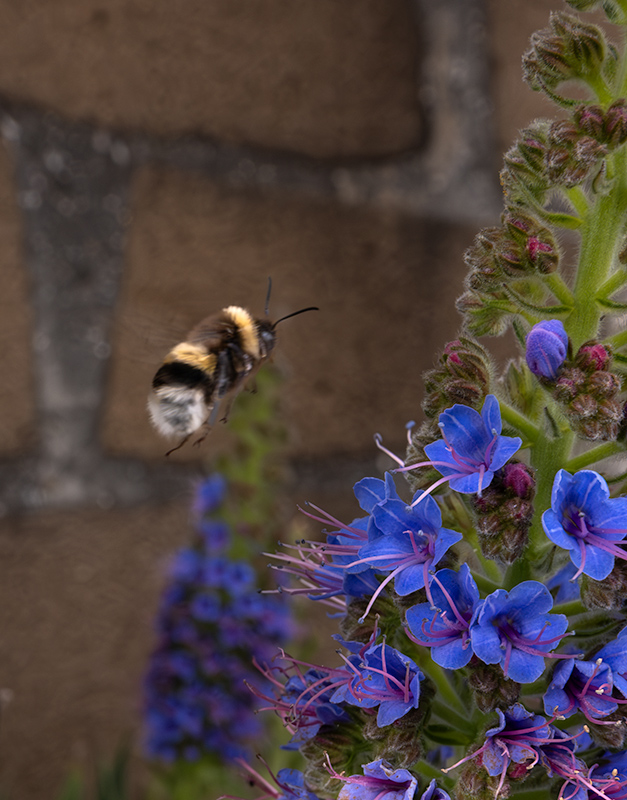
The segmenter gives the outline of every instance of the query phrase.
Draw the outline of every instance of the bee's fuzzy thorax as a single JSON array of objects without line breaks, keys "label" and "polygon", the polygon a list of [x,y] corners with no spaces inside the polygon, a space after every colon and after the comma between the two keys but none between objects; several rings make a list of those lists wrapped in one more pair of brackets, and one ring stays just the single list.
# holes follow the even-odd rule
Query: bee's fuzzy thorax
[{"label": "bee's fuzzy thorax", "polygon": [[216,357],[214,353],[209,353],[205,347],[188,342],[183,342],[174,347],[165,358],[164,363],[169,363],[177,361],[181,362],[202,370],[207,373],[211,372],[215,367],[216,361]]},{"label": "bee's fuzzy thorax", "polygon": [[253,358],[257,360],[260,356],[259,341],[255,319],[252,316],[246,309],[236,306],[229,306],[223,310],[223,313],[231,319],[238,330],[241,341],[241,346],[244,351]]}]

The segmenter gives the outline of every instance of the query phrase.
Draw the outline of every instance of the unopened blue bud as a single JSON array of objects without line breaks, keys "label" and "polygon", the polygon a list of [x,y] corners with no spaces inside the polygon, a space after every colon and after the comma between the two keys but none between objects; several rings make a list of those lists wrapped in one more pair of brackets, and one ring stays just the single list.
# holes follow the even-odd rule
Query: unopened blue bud
[{"label": "unopened blue bud", "polygon": [[568,336],[561,321],[557,320],[548,320],[536,324],[529,333],[526,340],[526,361],[532,373],[539,377],[553,380],[557,378],[559,370],[566,358],[568,343]]}]

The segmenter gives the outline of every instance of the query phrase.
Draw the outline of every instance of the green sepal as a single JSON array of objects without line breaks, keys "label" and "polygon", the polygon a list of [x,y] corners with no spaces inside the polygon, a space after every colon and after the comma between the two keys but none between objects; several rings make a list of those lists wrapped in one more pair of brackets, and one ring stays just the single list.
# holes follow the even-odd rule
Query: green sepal
[{"label": "green sepal", "polygon": [[503,284],[503,289],[512,300],[523,309],[532,313],[535,315],[545,319],[566,318],[572,312],[572,308],[563,304],[550,306],[539,306],[528,302],[510,286]]}]

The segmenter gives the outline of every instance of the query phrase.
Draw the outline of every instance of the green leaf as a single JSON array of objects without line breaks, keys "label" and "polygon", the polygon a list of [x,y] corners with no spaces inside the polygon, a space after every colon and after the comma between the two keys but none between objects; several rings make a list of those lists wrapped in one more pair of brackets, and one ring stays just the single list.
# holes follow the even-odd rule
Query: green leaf
[{"label": "green leaf", "polygon": [[622,311],[627,310],[627,303],[624,303],[605,298],[596,298],[596,303],[603,308],[610,310],[618,311]]}]

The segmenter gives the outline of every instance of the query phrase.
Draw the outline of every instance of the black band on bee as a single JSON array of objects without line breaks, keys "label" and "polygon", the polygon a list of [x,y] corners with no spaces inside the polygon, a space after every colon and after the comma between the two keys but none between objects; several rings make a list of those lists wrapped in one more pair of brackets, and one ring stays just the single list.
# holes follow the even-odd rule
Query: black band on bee
[{"label": "black band on bee", "polygon": [[172,361],[162,365],[154,376],[152,384],[153,389],[155,390],[163,386],[179,386],[192,389],[202,387],[208,387],[212,385],[212,382],[207,374],[203,370],[181,361]]}]

